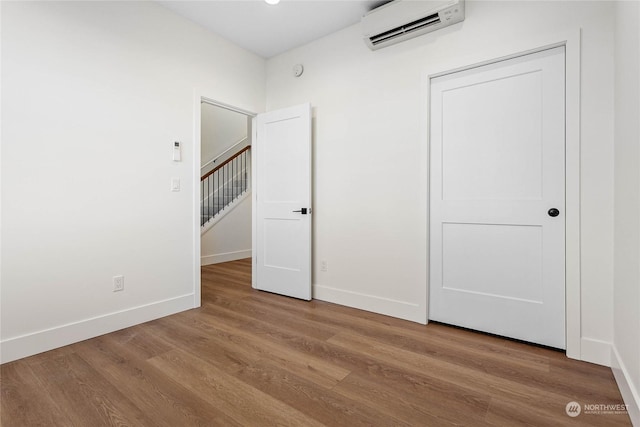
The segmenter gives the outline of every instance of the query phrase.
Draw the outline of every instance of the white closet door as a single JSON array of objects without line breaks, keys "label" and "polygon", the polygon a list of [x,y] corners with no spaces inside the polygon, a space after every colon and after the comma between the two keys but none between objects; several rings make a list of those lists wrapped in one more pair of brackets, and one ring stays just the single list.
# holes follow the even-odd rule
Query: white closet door
[{"label": "white closet door", "polygon": [[435,78],[431,80],[430,177],[430,278],[429,318],[433,320],[559,348],[565,348],[565,184],[564,179],[565,121],[565,95],[564,46]]}]

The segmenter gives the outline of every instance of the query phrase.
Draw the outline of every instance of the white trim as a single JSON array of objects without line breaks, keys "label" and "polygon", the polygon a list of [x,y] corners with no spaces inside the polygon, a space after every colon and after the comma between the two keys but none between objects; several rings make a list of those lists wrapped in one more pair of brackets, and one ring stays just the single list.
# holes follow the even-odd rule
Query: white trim
[{"label": "white trim", "polygon": [[421,323],[422,315],[422,307],[417,303],[412,303],[380,297],[362,293],[344,290],[322,285],[314,284],[312,287],[312,297],[316,299],[341,305],[394,317],[415,322]]},{"label": "white trim", "polygon": [[602,365],[607,367],[611,365],[611,350],[612,346],[611,343],[595,339],[582,337],[581,342],[581,360],[592,363]]},{"label": "white trim", "polygon": [[[505,40],[500,44],[456,58],[452,58],[437,67],[426,69],[424,74],[427,81],[425,105],[429,105],[430,93],[429,94],[430,79],[447,73],[471,68],[559,46],[565,45],[566,104],[565,113],[566,126],[565,155],[565,187],[566,191],[565,206],[565,241],[566,333],[566,355],[571,358],[582,359],[581,318],[581,284],[580,183],[580,91],[581,29],[574,30],[554,35],[543,34],[526,40],[516,38]],[[428,290],[427,292],[427,304],[422,315],[421,323],[428,321]],[[427,121],[425,138],[429,147],[429,115],[426,113]],[[429,220],[429,210],[427,210],[427,225]],[[427,290],[429,284],[427,275]]]},{"label": "white trim", "polygon": [[233,210],[243,201],[248,198],[248,197],[251,192],[249,188],[244,193],[233,201],[228,205],[221,211],[211,220],[210,220],[201,227],[201,235],[205,234],[208,231],[215,225],[223,218]]},{"label": "white trim", "polygon": [[565,83],[566,99],[565,117],[566,123],[565,158],[565,259],[566,293],[566,354],[568,358],[582,359],[581,340],[582,333],[581,322],[581,203],[580,159],[581,143],[581,48],[581,29],[569,33],[564,39],[565,43],[566,79]]},{"label": "white trim", "polygon": [[193,200],[192,205],[193,211],[192,215],[193,223],[192,228],[193,232],[192,243],[193,275],[193,294],[194,298],[193,303],[193,308],[201,306],[201,267],[200,263],[201,249],[201,229],[200,194],[201,171],[200,167],[201,163],[201,120],[202,110],[201,103],[203,96],[199,90],[194,90],[193,106],[194,126],[193,151],[192,155],[193,161],[193,173],[192,178],[193,186]]},{"label": "white trim", "polygon": [[218,101],[214,99],[206,97],[207,96],[202,95],[199,100],[200,102],[219,107],[251,117],[255,117],[257,114],[248,110],[242,108],[236,107],[226,103]]},{"label": "white trim", "polygon": [[193,294],[188,294],[177,297],[111,313],[83,320],[4,340],[0,344],[1,348],[0,353],[2,357],[1,364],[78,342],[173,314],[193,308]]},{"label": "white trim", "polygon": [[201,256],[201,265],[209,265],[238,260],[252,257],[252,249],[247,249],[245,250],[224,253],[205,256]]},{"label": "white trim", "polygon": [[611,367],[617,384],[625,404],[627,405],[628,414],[631,420],[632,426],[640,426],[640,390],[636,389],[629,372],[623,362],[615,346],[611,346]]},{"label": "white trim", "polygon": [[[251,177],[252,199],[252,248],[257,249],[257,190],[257,184],[256,180],[257,174],[257,164],[256,155],[257,151],[256,146],[259,142],[257,138],[257,118],[253,116],[252,123],[252,150],[250,151],[251,155]],[[254,250],[252,256],[252,288],[257,289],[256,278],[257,280],[257,250]]]}]

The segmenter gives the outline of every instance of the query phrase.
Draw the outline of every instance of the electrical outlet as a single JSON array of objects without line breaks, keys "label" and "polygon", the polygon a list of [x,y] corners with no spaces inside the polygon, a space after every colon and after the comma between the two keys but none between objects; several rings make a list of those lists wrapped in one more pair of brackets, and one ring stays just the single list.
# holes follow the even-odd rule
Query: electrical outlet
[{"label": "electrical outlet", "polygon": [[123,291],[124,289],[124,276],[120,275],[118,276],[114,276],[113,279],[113,292]]},{"label": "electrical outlet", "polygon": [[322,259],[320,269],[323,272],[327,272],[328,268],[327,261]]}]

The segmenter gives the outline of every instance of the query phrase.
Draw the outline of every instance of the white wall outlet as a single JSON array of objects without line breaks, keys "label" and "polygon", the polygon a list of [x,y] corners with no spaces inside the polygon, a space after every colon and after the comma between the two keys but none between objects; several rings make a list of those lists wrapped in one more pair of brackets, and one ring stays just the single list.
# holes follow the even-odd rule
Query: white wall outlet
[{"label": "white wall outlet", "polygon": [[114,276],[113,279],[113,292],[123,291],[124,289],[124,276],[120,275],[118,276]]},{"label": "white wall outlet", "polygon": [[321,263],[320,267],[320,271],[325,272],[327,272],[328,268],[328,265],[326,260],[322,260]]}]

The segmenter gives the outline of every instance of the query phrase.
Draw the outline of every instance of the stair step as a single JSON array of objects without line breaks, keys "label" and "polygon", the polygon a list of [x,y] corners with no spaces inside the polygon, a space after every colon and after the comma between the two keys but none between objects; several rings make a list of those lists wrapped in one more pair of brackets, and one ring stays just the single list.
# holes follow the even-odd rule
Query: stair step
[{"label": "stair step", "polygon": [[209,205],[205,204],[204,208],[200,206],[200,213],[202,218],[210,218],[216,215],[230,205],[232,201],[236,201],[237,197],[226,203],[213,203],[213,202]]},{"label": "stair step", "polygon": [[201,226],[204,226],[208,222],[224,211],[227,207],[248,191],[247,180],[240,180],[235,182],[233,186],[228,186],[224,188],[224,192],[222,189],[218,189],[219,194],[215,192],[210,195],[210,199],[205,199],[204,206],[200,205]]}]

